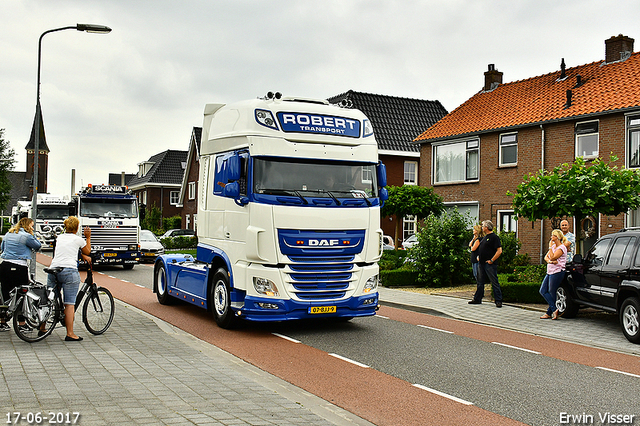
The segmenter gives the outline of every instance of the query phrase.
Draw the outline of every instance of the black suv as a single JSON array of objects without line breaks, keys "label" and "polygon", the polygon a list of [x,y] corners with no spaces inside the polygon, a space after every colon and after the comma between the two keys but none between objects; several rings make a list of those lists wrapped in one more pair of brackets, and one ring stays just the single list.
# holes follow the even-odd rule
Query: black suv
[{"label": "black suv", "polygon": [[568,273],[564,281],[558,288],[556,305],[563,317],[568,318],[575,317],[580,306],[593,307],[618,314],[623,333],[629,341],[640,344],[640,228],[630,228],[600,238],[587,253],[584,258],[579,254],[574,255],[573,261],[567,265]]}]

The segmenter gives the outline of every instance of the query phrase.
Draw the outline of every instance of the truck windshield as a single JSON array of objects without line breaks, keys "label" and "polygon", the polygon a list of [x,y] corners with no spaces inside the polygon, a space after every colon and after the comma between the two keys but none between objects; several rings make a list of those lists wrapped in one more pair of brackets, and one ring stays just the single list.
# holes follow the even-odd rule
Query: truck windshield
[{"label": "truck windshield", "polygon": [[37,219],[63,219],[69,216],[69,207],[65,206],[46,207],[38,204],[37,213]]},{"label": "truck windshield", "polygon": [[255,193],[277,195],[289,194],[301,197],[311,196],[317,198],[368,198],[377,197],[377,189],[375,165],[370,164],[343,162],[312,162],[294,159],[278,159],[254,158],[253,189]]},{"label": "truck windshield", "polygon": [[109,217],[132,218],[137,217],[137,212],[135,200],[131,199],[118,200],[110,199],[85,199],[87,198],[81,200],[80,207],[80,216],[89,217]]}]

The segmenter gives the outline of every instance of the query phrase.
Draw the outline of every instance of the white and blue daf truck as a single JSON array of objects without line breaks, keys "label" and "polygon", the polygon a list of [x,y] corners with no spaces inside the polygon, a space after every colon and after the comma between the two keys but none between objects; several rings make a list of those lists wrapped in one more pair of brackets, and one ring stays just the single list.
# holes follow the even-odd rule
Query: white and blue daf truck
[{"label": "white and blue daf truck", "polygon": [[378,307],[379,260],[382,253],[382,231],[380,227],[380,207],[387,196],[385,167],[378,159],[377,146],[370,120],[359,110],[330,105],[327,101],[286,97],[269,92],[266,97],[232,104],[209,104],[205,106],[199,167],[197,249],[196,258],[186,255],[164,255],[157,259],[154,268],[154,290],[161,305],[179,299],[210,310],[219,326],[228,329],[240,318],[252,321],[277,321],[330,317],[346,319],[374,315]]}]

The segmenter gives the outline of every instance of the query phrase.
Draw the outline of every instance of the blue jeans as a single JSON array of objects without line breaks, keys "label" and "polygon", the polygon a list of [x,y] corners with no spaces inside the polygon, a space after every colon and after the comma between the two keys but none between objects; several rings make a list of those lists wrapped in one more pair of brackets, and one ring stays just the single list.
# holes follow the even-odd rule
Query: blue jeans
[{"label": "blue jeans", "polygon": [[479,264],[478,262],[474,262],[473,264],[472,262],[472,269],[474,278],[478,283],[479,279]]},{"label": "blue jeans", "polygon": [[562,271],[551,275],[547,274],[544,279],[540,288],[539,292],[545,299],[548,302],[549,306],[547,310],[547,315],[551,315],[557,310],[556,305],[556,292],[563,279],[565,275],[564,271]]},{"label": "blue jeans", "polygon": [[499,284],[497,273],[497,265],[484,262],[484,263],[478,262],[478,270],[477,289],[474,297],[474,301],[481,302],[484,295],[484,286],[487,281],[491,282],[495,301],[497,303],[502,303],[502,297],[501,288]]},{"label": "blue jeans", "polygon": [[[65,305],[74,305],[75,303],[81,280],[77,269],[69,268],[63,268],[60,272],[56,274],[56,277],[63,293],[63,301]],[[56,282],[52,274],[48,274],[47,285],[50,289],[56,287]]]}]

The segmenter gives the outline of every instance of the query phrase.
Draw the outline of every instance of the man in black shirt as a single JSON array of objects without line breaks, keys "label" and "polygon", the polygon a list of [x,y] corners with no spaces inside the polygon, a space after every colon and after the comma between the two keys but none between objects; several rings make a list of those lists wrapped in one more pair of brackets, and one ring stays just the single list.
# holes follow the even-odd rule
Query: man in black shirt
[{"label": "man in black shirt", "polygon": [[502,294],[497,275],[497,266],[495,263],[502,253],[502,250],[500,238],[493,232],[493,225],[491,221],[487,220],[482,222],[482,226],[485,236],[481,241],[477,250],[478,256],[479,273],[477,289],[473,299],[468,304],[480,304],[484,295],[484,285],[487,281],[491,282],[493,290],[496,307],[502,308]]}]

